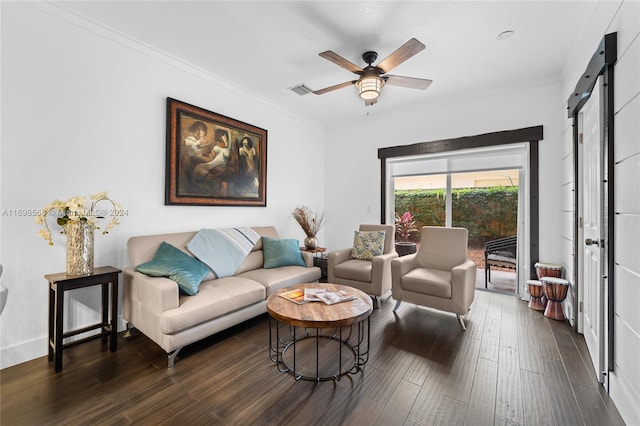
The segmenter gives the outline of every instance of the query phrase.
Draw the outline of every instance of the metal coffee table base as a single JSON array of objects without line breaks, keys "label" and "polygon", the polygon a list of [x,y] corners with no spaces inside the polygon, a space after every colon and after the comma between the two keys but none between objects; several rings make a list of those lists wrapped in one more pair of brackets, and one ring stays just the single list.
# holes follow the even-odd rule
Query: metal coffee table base
[{"label": "metal coffee table base", "polygon": [[[269,336],[270,358],[280,372],[287,372],[293,375],[295,380],[321,381],[336,380],[347,374],[354,374],[360,371],[362,366],[366,364],[369,356],[370,339],[370,318],[352,325],[330,329],[324,328],[309,328],[293,326],[270,317],[269,328]],[[321,347],[330,344],[335,341],[335,368],[328,368],[325,364],[327,360],[321,360]],[[313,375],[313,363],[309,369],[309,362],[303,363],[307,366],[306,371],[301,371],[301,358],[315,360],[315,375]],[[315,340],[315,354],[309,352],[309,346],[313,346],[313,340]],[[332,334],[322,334],[323,330],[334,330]],[[325,375],[321,375],[321,363],[323,372]],[[327,370],[333,371],[329,375]]]}]

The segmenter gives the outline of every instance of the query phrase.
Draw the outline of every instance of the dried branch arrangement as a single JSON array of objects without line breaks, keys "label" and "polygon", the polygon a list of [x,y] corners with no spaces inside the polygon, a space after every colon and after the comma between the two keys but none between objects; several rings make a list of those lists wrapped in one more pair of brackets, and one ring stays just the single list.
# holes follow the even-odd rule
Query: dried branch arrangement
[{"label": "dried branch arrangement", "polygon": [[305,206],[301,206],[294,209],[292,214],[294,218],[302,228],[307,237],[315,237],[323,225],[326,217],[325,213],[323,212],[318,213]]}]

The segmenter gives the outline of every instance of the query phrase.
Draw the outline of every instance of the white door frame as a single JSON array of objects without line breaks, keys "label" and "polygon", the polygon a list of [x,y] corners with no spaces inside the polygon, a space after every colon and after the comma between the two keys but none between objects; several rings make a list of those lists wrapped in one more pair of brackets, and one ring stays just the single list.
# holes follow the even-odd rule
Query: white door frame
[{"label": "white door frame", "polygon": [[530,279],[535,279],[535,270],[532,263],[539,258],[539,185],[538,181],[539,171],[539,153],[538,144],[543,138],[543,126],[539,125],[515,130],[507,130],[471,136],[466,136],[450,139],[430,141],[400,146],[391,146],[378,149],[378,158],[380,162],[380,223],[388,223],[389,219],[393,215],[388,200],[394,196],[389,190],[390,176],[388,172],[388,160],[393,159],[435,153],[440,153],[475,148],[497,146],[524,142],[528,149],[528,160],[530,175],[527,181],[525,190],[529,205],[529,220],[524,231],[528,241],[527,248],[529,254],[525,260],[526,266],[522,268],[522,273]]},{"label": "white door frame", "polygon": [[532,175],[537,176],[537,144],[530,141],[499,146],[488,146],[450,152],[436,152],[418,155],[400,156],[384,160],[384,178],[385,202],[383,210],[387,212],[383,223],[392,223],[394,209],[394,177],[403,176],[418,176],[428,174],[447,175],[447,183],[446,226],[451,226],[451,174],[506,169],[520,169],[520,176],[518,190],[518,220],[517,231],[518,239],[517,252],[518,266],[516,270],[516,295],[527,301],[526,280],[532,279],[533,270],[530,266],[532,262],[534,250],[537,246],[537,179],[532,179]]},{"label": "white door frame", "polygon": [[[615,288],[615,261],[614,250],[615,244],[614,173],[614,74],[613,69],[617,59],[617,33],[611,33],[604,36],[572,93],[567,100],[568,117],[573,119],[574,184],[579,186],[583,178],[579,175],[580,167],[580,158],[578,123],[578,115],[592,92],[599,76],[603,79],[601,98],[602,112],[602,136],[601,140],[604,156],[602,164],[603,195],[604,205],[601,230],[604,262],[602,264],[602,274],[604,281],[604,302],[602,307],[604,323],[603,349],[604,366],[602,374],[604,387],[609,392],[608,374],[614,371],[614,340],[615,308],[614,304]],[[579,230],[580,220],[578,209],[581,202],[578,195],[582,189],[576,186],[574,204],[574,242],[573,240],[575,282],[579,284],[582,279],[578,255],[582,250],[584,242]],[[579,295],[574,295],[574,311],[579,313],[580,286],[575,286]],[[575,321],[575,327],[578,332],[579,321]]]}]

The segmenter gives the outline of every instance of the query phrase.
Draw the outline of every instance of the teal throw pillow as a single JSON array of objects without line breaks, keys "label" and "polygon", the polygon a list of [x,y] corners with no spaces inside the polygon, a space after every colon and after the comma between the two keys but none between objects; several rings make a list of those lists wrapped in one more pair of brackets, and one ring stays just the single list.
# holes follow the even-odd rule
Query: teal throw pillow
[{"label": "teal throw pillow", "polygon": [[280,240],[267,237],[262,237],[264,261],[264,268],[266,269],[284,266],[306,266],[301,254],[298,241],[294,239],[280,239]]},{"label": "teal throw pillow", "polygon": [[355,259],[364,260],[371,260],[376,256],[382,255],[384,250],[385,231],[355,231],[354,240],[351,257]]},{"label": "teal throw pillow", "polygon": [[169,278],[177,283],[181,292],[188,295],[194,295],[198,293],[199,286],[203,279],[212,271],[203,263],[168,243],[162,242],[152,259],[148,262],[136,266],[135,270],[147,275],[157,277],[165,277]]}]

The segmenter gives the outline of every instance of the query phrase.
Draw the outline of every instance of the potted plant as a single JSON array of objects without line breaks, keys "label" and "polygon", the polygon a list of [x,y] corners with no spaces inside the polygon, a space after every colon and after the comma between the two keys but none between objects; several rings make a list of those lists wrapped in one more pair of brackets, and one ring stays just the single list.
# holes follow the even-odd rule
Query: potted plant
[{"label": "potted plant", "polygon": [[400,215],[395,211],[395,221],[396,239],[395,248],[399,256],[402,256],[414,253],[417,251],[416,243],[411,241],[410,240],[411,234],[419,231],[413,218],[412,214],[407,210],[404,214]]},{"label": "potted plant", "polygon": [[318,248],[317,234],[323,225],[325,220],[325,216],[324,212],[318,213],[305,206],[297,207],[293,210],[292,214],[294,218],[302,228],[306,236],[304,243],[306,249],[313,250]]},{"label": "potted plant", "polygon": [[[75,196],[65,201],[57,199],[41,210],[35,218],[36,223],[42,225],[39,233],[50,245],[54,245],[51,230],[47,221],[49,216],[56,216],[56,222],[66,236],[67,243],[66,258],[66,271],[68,276],[90,275],[93,271],[94,243],[94,231],[97,227],[98,220],[103,219],[107,216],[113,217],[101,234],[107,234],[115,225],[119,224],[118,217],[126,214],[119,204],[110,198],[106,192],[101,192],[90,196],[90,204],[86,197]],[[98,204],[104,201],[111,203],[111,209],[98,209]]]}]

